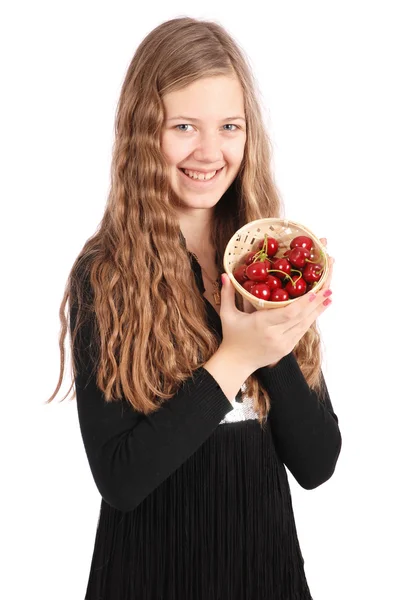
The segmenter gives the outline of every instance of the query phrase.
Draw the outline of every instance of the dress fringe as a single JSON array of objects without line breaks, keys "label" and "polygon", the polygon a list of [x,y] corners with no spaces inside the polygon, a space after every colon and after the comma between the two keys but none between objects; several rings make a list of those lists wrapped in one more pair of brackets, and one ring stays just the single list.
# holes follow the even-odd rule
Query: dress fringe
[{"label": "dress fringe", "polygon": [[102,500],[88,585],[85,600],[312,600],[304,571],[304,562],[298,541],[290,491],[286,470],[276,454],[268,420],[263,431],[256,418],[221,425],[189,459],[132,511],[124,513],[108,505]]}]

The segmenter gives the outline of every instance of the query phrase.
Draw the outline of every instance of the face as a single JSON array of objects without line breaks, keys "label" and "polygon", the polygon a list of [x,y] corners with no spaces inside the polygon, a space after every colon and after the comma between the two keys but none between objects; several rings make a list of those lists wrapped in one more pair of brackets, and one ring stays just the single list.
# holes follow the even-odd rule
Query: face
[{"label": "face", "polygon": [[[178,91],[172,92],[164,96],[165,118],[162,135],[161,147],[170,167],[170,180],[172,188],[181,200],[184,210],[197,209],[212,209],[234,180],[239,170],[243,158],[246,139],[246,129],[243,94],[239,81],[235,78],[221,76],[201,79]],[[203,172],[197,180],[194,171]],[[184,173],[184,168],[192,172],[188,175]]]}]

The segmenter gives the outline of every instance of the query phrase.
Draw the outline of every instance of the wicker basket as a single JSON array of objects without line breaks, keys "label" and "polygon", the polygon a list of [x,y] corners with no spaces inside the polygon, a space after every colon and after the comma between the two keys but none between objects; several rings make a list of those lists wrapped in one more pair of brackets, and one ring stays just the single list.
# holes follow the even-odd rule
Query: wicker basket
[{"label": "wicker basket", "polygon": [[323,251],[324,263],[323,272],[319,281],[313,288],[314,293],[322,287],[327,278],[329,270],[328,254],[325,248],[316,236],[306,227],[298,223],[285,219],[271,218],[256,220],[245,225],[234,234],[227,245],[224,256],[224,268],[230,279],[235,289],[257,309],[276,308],[285,306],[299,298],[292,298],[286,301],[276,302],[268,301],[257,298],[245,290],[233,276],[233,271],[237,265],[245,255],[255,249],[255,242],[262,239],[266,233],[277,240],[280,246],[274,258],[280,258],[289,247],[290,241],[295,237],[299,235],[308,235],[314,242],[314,246]]}]

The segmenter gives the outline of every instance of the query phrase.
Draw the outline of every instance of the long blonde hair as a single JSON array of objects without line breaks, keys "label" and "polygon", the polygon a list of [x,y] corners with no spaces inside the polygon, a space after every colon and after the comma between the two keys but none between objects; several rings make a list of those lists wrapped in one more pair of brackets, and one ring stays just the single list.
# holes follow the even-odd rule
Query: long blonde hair
[{"label": "long blonde hair", "polygon": [[[246,58],[238,45],[222,26],[214,22],[185,17],[165,21],[147,35],[137,49],[126,74],[117,109],[109,197],[104,214],[96,233],[87,240],[70,270],[60,310],[60,377],[55,391],[47,403],[51,402],[59,391],[63,378],[65,358],[64,343],[70,319],[71,351],[74,381],[78,371],[78,358],[74,350],[77,335],[83,322],[92,323],[90,338],[85,340],[93,360],[90,365],[96,375],[96,383],[108,402],[124,397],[138,411],[149,415],[174,395],[182,384],[216,352],[219,343],[207,324],[205,304],[196,285],[187,251],[182,242],[175,208],[179,201],[169,183],[169,169],[161,150],[161,136],[164,120],[163,96],[204,77],[221,76],[236,76],[242,86],[247,127],[247,136],[242,163],[237,177],[215,207],[211,238],[217,253],[217,267],[223,272],[223,255],[227,242],[242,225],[259,218],[283,216],[283,206],[271,169],[271,143],[263,123],[256,85]],[[317,391],[322,390],[320,336],[315,322],[293,350],[308,384]],[[252,398],[262,427],[270,408],[270,396],[255,376],[249,376],[242,394]],[[241,295],[236,294],[236,307],[243,308]],[[70,313],[65,315],[68,300]]]}]

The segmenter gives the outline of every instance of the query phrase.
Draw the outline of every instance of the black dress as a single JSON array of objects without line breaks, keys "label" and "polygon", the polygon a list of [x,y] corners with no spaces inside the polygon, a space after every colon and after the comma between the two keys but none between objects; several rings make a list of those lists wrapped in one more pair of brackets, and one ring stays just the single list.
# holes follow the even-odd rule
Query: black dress
[{"label": "black dress", "polygon": [[[89,372],[81,370],[76,379],[77,405],[81,432],[91,471],[102,498],[95,542],[85,600],[311,600],[295,525],[290,491],[285,464],[302,487],[312,489],[327,481],[334,472],[342,442],[337,420],[326,386],[324,398],[320,400],[307,384],[294,355],[290,353],[273,368],[262,368],[256,372],[268,389],[271,399],[271,409],[264,430],[260,425],[249,398],[243,402],[229,401],[214,378],[203,368],[198,369],[173,398],[149,417],[136,413],[127,401],[106,403]],[[222,338],[219,315],[205,298],[210,326]],[[189,255],[200,294],[204,291],[200,268],[194,256]],[[87,328],[76,350],[83,353],[90,350],[90,332]]]}]

